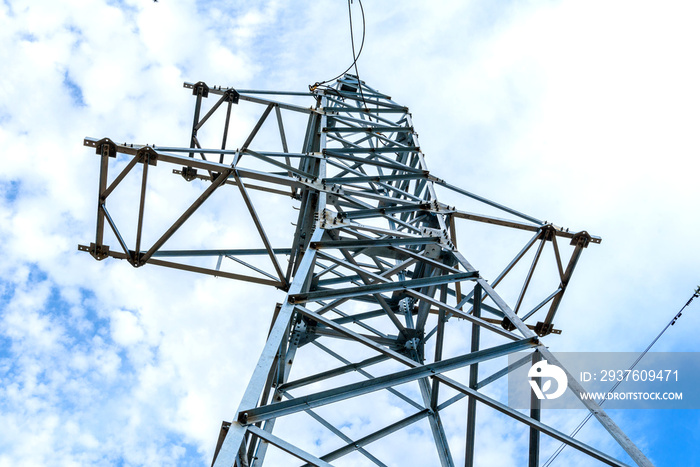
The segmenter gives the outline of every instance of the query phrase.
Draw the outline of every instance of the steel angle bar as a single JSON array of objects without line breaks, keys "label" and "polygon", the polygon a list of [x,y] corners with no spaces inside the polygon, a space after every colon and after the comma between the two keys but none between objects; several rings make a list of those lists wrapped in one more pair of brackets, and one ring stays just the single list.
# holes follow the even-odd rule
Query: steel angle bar
[{"label": "steel angle bar", "polygon": [[[404,109],[404,114],[407,110],[405,107],[395,103],[386,100],[380,97],[375,99],[366,96],[363,102],[362,97],[365,93],[363,89],[363,93],[354,95],[349,99],[353,100],[356,106],[354,108],[361,103],[367,106],[375,105],[384,107],[385,108]],[[327,100],[340,106],[349,106],[346,100],[342,100],[343,96],[334,96],[331,94],[326,94]],[[371,97],[378,97],[376,94]]]},{"label": "steel angle bar", "polygon": [[[503,323],[503,319],[482,318],[483,320],[494,324],[498,324],[502,325]],[[534,331],[538,332],[538,327],[535,325],[526,324],[527,328]],[[557,329],[553,329],[548,333],[557,334],[561,334],[561,330]],[[505,317],[505,313],[503,316]]]},{"label": "steel angle bar", "polygon": [[295,174],[302,177],[313,179],[316,177],[313,174],[300,170],[286,163],[279,162],[268,156],[262,153],[251,150],[246,148],[246,149],[241,150],[241,154],[248,154],[254,157],[259,160],[266,162],[270,164],[281,168],[286,172]]},{"label": "steel angle bar", "polygon": [[530,311],[522,317],[522,320],[525,321],[540,309],[544,306],[556,296],[564,290],[560,286],[556,291],[551,294],[541,302],[537,305]]},{"label": "steel angle bar", "polygon": [[375,122],[370,120],[355,118],[348,115],[328,115],[331,121],[333,121],[337,124],[338,123],[347,125],[351,126],[355,123],[359,128],[374,127],[393,126],[397,123],[389,120],[383,119],[383,121],[379,121]]},{"label": "steel angle bar", "polygon": [[[99,207],[104,217],[107,221],[110,227],[117,238],[118,241],[125,253],[125,259],[127,259],[133,263],[134,259],[132,254],[125,242],[112,218],[106,208],[105,203],[100,203]],[[112,255],[112,252],[109,252],[110,256]],[[88,250],[84,251],[89,251],[89,247]]]},{"label": "steel angle bar", "polygon": [[[482,303],[481,305],[481,309],[501,318],[505,316],[501,310]],[[473,305],[474,303],[474,296],[472,292],[472,298],[470,298],[463,303]],[[452,295],[454,291],[450,290],[450,295]],[[467,312],[471,313],[471,309]],[[433,312],[431,309],[431,313]]]},{"label": "steel angle bar", "polygon": [[[379,275],[382,277],[388,278],[392,276],[402,272],[414,264],[419,261],[416,258],[410,257],[409,258],[398,262],[392,267],[387,267],[386,269],[382,269]],[[460,271],[454,270],[455,273]]]},{"label": "steel angle bar", "polygon": [[249,212],[261,239],[268,252],[268,255],[276,271],[281,282],[286,285],[286,278],[276,257],[263,226],[260,220],[244,185],[234,169],[233,175]]},{"label": "steel angle bar", "polygon": [[[454,463],[440,415],[438,412],[433,411],[429,416],[428,419],[439,460],[442,467],[454,467]],[[418,383],[425,406],[429,406],[431,394],[427,378],[418,379]]]},{"label": "steel angle bar", "polygon": [[[261,274],[275,281],[283,278],[278,278],[240,259],[230,255],[224,255],[229,259],[240,264]],[[284,284],[283,280],[279,281]]]},{"label": "steel angle bar", "polygon": [[[247,183],[246,188],[250,190],[262,191],[286,197],[291,197],[295,199],[299,199],[293,190],[295,189],[295,184],[287,185],[292,188],[292,192],[288,191],[278,190],[273,188],[267,187],[260,185],[256,185],[251,183]],[[209,181],[209,182],[213,180],[211,175],[207,175],[195,174],[194,177],[200,180]],[[230,185],[237,186],[236,182],[230,179],[225,182],[226,185]],[[177,175],[182,175],[183,171],[175,169],[174,168],[173,173]],[[210,170],[209,173],[213,173]],[[300,185],[301,183],[296,184]]]},{"label": "steel angle bar", "polygon": [[322,129],[323,132],[332,133],[347,133],[351,134],[360,133],[366,133],[370,134],[379,133],[411,133],[415,131],[412,127],[398,126],[372,126],[370,127],[335,127],[329,128],[327,127]]},{"label": "steel angle bar", "polygon": [[314,456],[292,444],[281,439],[254,425],[247,426],[247,431],[263,440],[308,463],[314,466],[321,467],[333,467],[332,465]]},{"label": "steel angle bar", "polygon": [[552,246],[555,254],[555,258],[559,274],[560,281],[564,279],[564,272],[560,253],[556,236],[552,236]]},{"label": "steel angle bar", "polygon": [[[319,261],[318,266],[321,270],[317,272],[314,272],[313,278],[314,280],[321,277],[326,274],[332,272],[336,269],[345,264],[342,260],[337,259],[323,250],[317,249],[317,251],[324,261],[330,261],[335,264],[326,265]],[[375,264],[367,263],[362,263],[355,261],[354,265],[357,267],[364,268],[363,270],[373,269],[380,270]],[[362,252],[358,251],[351,254],[351,257],[354,258]],[[349,268],[354,270],[353,268]]]},{"label": "steel angle bar", "polygon": [[[397,340],[397,336],[387,336],[376,331],[374,331],[380,335],[376,336],[360,334],[367,339],[371,340],[378,344],[390,347],[396,345]],[[327,337],[348,340],[352,340],[352,338],[344,334],[332,329],[329,329],[319,326],[314,329],[314,334],[321,337]]]},{"label": "steel angle bar", "polygon": [[354,164],[350,165],[342,159],[335,160],[332,158],[328,159],[328,163],[342,170],[334,176],[339,177],[344,176],[349,173],[355,174],[359,176],[366,176],[367,174],[362,166],[362,162],[355,162]]},{"label": "steel angle bar", "polygon": [[478,389],[482,388],[506,375],[527,363],[531,362],[531,356],[528,354],[515,362],[510,364],[487,377],[477,382],[474,389]]},{"label": "steel angle bar", "polygon": [[329,272],[338,276],[338,277],[326,279],[322,279],[318,280],[317,285],[320,287],[339,284],[352,283],[360,285],[361,281],[361,276],[356,274],[354,275],[345,275],[333,270]]},{"label": "steel angle bar", "polygon": [[255,97],[248,95],[240,94],[240,100],[265,105],[273,105],[278,107],[281,109],[296,112],[307,114],[313,113],[317,113],[316,109],[309,107],[304,107],[272,100]]},{"label": "steel angle bar", "polygon": [[379,268],[379,266],[370,268],[380,270],[380,274],[376,274],[368,271],[366,267],[362,266],[355,261],[352,255],[353,261],[340,259],[333,256],[323,250],[319,250],[317,254],[327,260],[334,262],[336,266],[342,266],[365,277],[374,279],[380,282],[388,282],[390,277],[402,271],[417,261],[412,258],[400,262],[393,267],[388,269]]},{"label": "steel angle bar", "polygon": [[556,295],[551,304],[544,322],[546,325],[551,324],[562,300],[567,287],[582,253],[584,246],[577,244],[570,259],[561,282],[562,291]]},{"label": "steel angle bar", "polygon": [[493,282],[493,287],[496,287],[501,281],[525,255],[538,239],[540,235],[538,231],[526,244],[507,266],[503,270],[496,278]]},{"label": "steel angle bar", "polygon": [[387,426],[366,436],[356,440],[321,457],[321,459],[328,461],[334,460],[351,453],[356,450],[391,434],[431,415],[430,409],[424,409],[412,415]]},{"label": "steel angle bar", "polygon": [[[434,259],[427,257],[425,252],[418,252],[405,248],[394,246],[392,248],[406,256],[410,257],[427,264],[444,271],[448,273],[459,273],[460,271],[453,267],[449,266]],[[472,268],[467,270],[470,272],[476,272],[476,270]]]},{"label": "steel angle bar", "polygon": [[546,241],[544,237],[542,237],[539,244],[531,265],[524,282],[519,296],[516,302],[513,312],[517,314],[523,301],[537,265],[541,256]]},{"label": "steel angle bar", "polygon": [[[394,161],[378,160],[375,158],[369,157],[365,158],[349,155],[356,153],[367,153],[382,152],[378,149],[370,151],[371,148],[363,149],[363,151],[355,150],[351,148],[346,149],[340,148],[326,148],[322,151],[324,155],[338,159],[360,163],[360,164],[404,171],[408,173],[418,173],[422,174],[424,170],[411,167]],[[408,148],[398,151],[395,149],[388,150],[383,152],[406,152],[412,150]]]},{"label": "steel angle bar", "polygon": [[[440,310],[437,321],[436,329],[435,346],[434,361],[441,361],[443,358],[443,353],[445,330],[445,324],[447,320],[445,314],[444,310]],[[439,393],[439,384],[437,380],[432,381],[430,409],[437,410],[437,405]],[[441,299],[443,302],[446,298],[446,284],[441,287]],[[427,342],[431,338],[431,334],[427,334],[422,341]]]},{"label": "steel angle bar", "polygon": [[416,367],[364,381],[358,382],[285,401],[272,403],[268,405],[239,411],[239,423],[252,423],[293,413],[309,408],[313,408],[366,394],[419,379],[460,368],[475,363],[495,358],[532,347],[538,344],[537,338],[530,338],[510,343],[425,365],[417,364]]},{"label": "steel angle bar", "polygon": [[344,147],[350,148],[351,147],[355,148],[359,148],[363,147],[359,144],[366,138],[355,141],[350,141],[346,139],[336,136],[332,133],[324,133],[324,134],[328,140],[338,142]]},{"label": "steel angle bar", "polygon": [[242,151],[245,151],[250,145],[260,129],[272,110],[276,104],[268,104],[260,118],[253,128],[253,131],[250,132],[250,134],[241,148]]},{"label": "steel angle bar", "polygon": [[[465,466],[470,467],[474,465],[474,450],[476,442],[476,400],[469,397],[467,411],[466,441],[465,454]],[[480,346],[481,335],[479,326],[472,324],[470,349],[472,353],[478,350]],[[474,286],[475,296],[473,311],[473,317],[481,318],[481,288],[478,284]],[[479,366],[476,364],[469,367],[469,387],[475,389],[478,381],[478,372]]]},{"label": "steel angle bar", "polygon": [[[305,412],[322,425],[334,434],[350,445],[355,445],[355,442],[341,431],[324,419],[311,409],[307,409]],[[389,467],[359,445],[356,450],[376,465],[380,467]]]},{"label": "steel angle bar", "polygon": [[[357,240],[353,239],[343,240],[325,240],[318,242],[314,242],[310,244],[310,248],[317,249],[357,249],[377,247],[404,245],[420,245],[432,243],[439,243],[441,237],[407,237],[405,238],[383,238],[372,240]],[[359,226],[352,226],[357,228]]]},{"label": "steel angle bar", "polygon": [[[384,108],[397,109],[401,109],[404,113],[409,112],[407,108],[398,104],[381,100],[373,99],[365,99],[364,104],[381,106]],[[332,96],[333,95],[326,94],[327,100],[341,107],[358,108],[356,107],[350,107],[347,103]],[[361,100],[354,99],[357,105]]]},{"label": "steel angle bar", "polygon": [[124,168],[106,189],[100,193],[100,199],[105,200],[110,195],[119,184],[133,168],[139,161],[139,157],[133,157],[127,164]]},{"label": "steel angle bar", "polygon": [[[223,249],[201,250],[160,250],[152,255],[155,257],[186,257],[190,256],[194,257],[201,256],[219,256],[223,255],[228,256],[244,256],[267,255],[269,250],[262,248],[258,249]],[[272,251],[279,256],[280,254],[288,255],[292,252],[290,248],[276,248]]]},{"label": "steel angle bar", "polygon": [[383,113],[398,113],[405,114],[408,109],[406,108],[373,108],[368,110],[363,108],[352,107],[346,106],[328,106],[321,109],[326,112],[354,114],[358,113],[361,114],[374,116],[374,114]]},{"label": "steel angle bar", "polygon": [[138,217],[134,256],[135,264],[139,263],[141,247],[142,232],[147,184],[148,168],[150,164],[150,153],[145,153],[141,155],[142,169],[142,180],[140,194]]},{"label": "steel angle bar", "polygon": [[[207,154],[230,155],[235,156],[239,155],[240,151],[236,150],[211,148],[197,148],[196,152],[201,153]],[[166,153],[179,153],[181,152],[188,153],[192,151],[192,148],[175,147],[163,146],[158,146],[154,145],[153,148],[154,150]]]},{"label": "steel angle bar", "polygon": [[[380,331],[369,325],[360,319],[356,319],[351,322],[364,329],[372,333],[381,338],[387,338],[388,336],[384,333]],[[341,311],[336,307],[332,307],[331,311],[337,314],[341,319],[350,317],[350,315]],[[384,307],[382,310],[384,314],[388,314],[391,319],[394,313],[392,311],[390,315]],[[403,326],[401,326],[399,321],[396,327],[400,330],[403,330]],[[318,302],[320,305],[324,305],[326,303],[322,302]],[[386,306],[386,303],[379,303],[383,306]]]},{"label": "steel angle bar", "polygon": [[[387,118],[381,117],[379,115],[373,114],[371,116],[372,119],[377,121],[375,122],[371,121],[364,118],[357,118],[353,117],[349,114],[343,115],[339,114],[333,115],[329,115],[327,114],[329,118],[336,121],[340,120],[346,122],[354,122],[362,124],[371,124],[375,123],[378,125],[392,125],[396,124],[396,122]],[[360,117],[364,117],[366,115],[360,115]]]},{"label": "steel angle bar", "polygon": [[532,337],[536,334],[524,324],[519,316],[515,314],[511,308],[507,304],[485,280],[481,279],[477,279],[477,281],[482,287],[485,293],[493,300],[496,305],[505,315],[516,328],[521,333],[523,337]]},{"label": "steel angle bar", "polygon": [[220,187],[228,177],[230,172],[230,168],[226,171],[221,173],[211,184],[172,225],[151,247],[143,256],[140,256],[139,261],[145,262],[166,242],[213,193],[216,189]]},{"label": "steel angle bar", "polygon": [[[209,275],[219,277],[250,282],[281,288],[284,284],[277,280],[272,280],[238,274],[212,269],[194,266],[151,258],[144,263],[158,266],[167,267],[175,269]],[[120,259],[129,261],[133,261],[131,255],[113,251],[109,251],[107,255],[116,259]],[[79,248],[82,251],[89,251],[89,246],[80,245]]]},{"label": "steel angle bar", "polygon": [[[333,264],[327,265],[321,262],[321,258],[324,260],[331,259],[332,257],[329,258],[330,255],[324,255],[318,255],[321,257],[317,262],[317,268],[321,268],[321,270],[317,272],[315,270],[314,272],[312,280],[317,281],[322,277],[327,274],[332,273],[345,278],[345,275],[336,271],[336,269],[341,265],[337,261]],[[323,252],[320,249],[319,252]]]},{"label": "steel angle bar", "polygon": [[544,225],[544,222],[538,219],[515,210],[480,196],[457,187],[437,178],[431,177],[431,179],[434,183],[471,198],[498,209],[509,213],[521,218],[540,225]]},{"label": "steel angle bar", "polygon": [[[371,278],[379,279],[379,281],[384,282],[386,281],[388,276],[381,276],[377,277],[370,273],[369,273],[362,269],[352,255],[343,250],[342,253],[346,260],[342,265],[356,271],[360,276],[365,285],[369,285]],[[404,331],[404,326],[396,316],[390,305],[389,305],[384,297],[378,293],[372,295],[386,313],[389,318],[400,332]],[[366,326],[363,322],[361,326]],[[380,265],[378,261],[376,265]]]},{"label": "steel angle bar", "polygon": [[[273,95],[296,96],[312,96],[315,94],[311,92],[285,91],[265,90],[245,90],[235,89],[240,94],[250,94]],[[225,88],[228,89],[233,89],[231,88]]]},{"label": "steel angle bar", "polygon": [[333,319],[333,322],[340,325],[348,323],[355,323],[361,322],[366,319],[370,319],[386,315],[384,309],[378,309],[374,310],[351,315],[342,316],[338,318]]},{"label": "steel angle bar", "polygon": [[221,105],[223,103],[227,101],[227,96],[224,94],[222,94],[221,98],[217,101],[207,113],[207,114],[203,117],[194,125],[193,129],[196,133],[204,124],[215,112]]},{"label": "steel angle bar", "polygon": [[[283,152],[285,153],[285,159],[287,165],[291,165],[290,157],[286,155],[289,151],[282,117],[281,112],[278,106],[275,106],[275,114],[278,125],[278,128],[282,145]],[[291,175],[291,172],[288,173]]]},{"label": "steel angle bar", "polygon": [[330,184],[333,183],[342,183],[353,184],[369,182],[384,182],[400,180],[404,180],[423,179],[428,177],[428,174],[422,173],[424,174],[412,172],[412,173],[397,175],[388,175],[364,176],[332,177],[323,179],[322,182]]},{"label": "steel angle bar", "polygon": [[280,390],[289,391],[310,384],[337,376],[348,373],[379,363],[388,359],[389,357],[385,355],[379,355],[356,363],[352,363],[347,365],[329,370],[296,380],[282,384],[278,389]]},{"label": "steel angle bar", "polygon": [[[504,219],[490,216],[451,209],[449,207],[445,209],[441,209],[441,212],[452,215],[455,218],[462,219],[495,225],[507,227],[534,232],[536,232],[540,230],[542,226],[539,224],[529,224],[515,220]],[[564,230],[554,229],[556,235],[569,238],[573,237],[573,233],[569,233]]]},{"label": "steel angle bar", "polygon": [[[514,340],[520,339],[518,338],[520,337],[504,329],[500,326],[493,325],[482,318],[479,318],[437,300],[427,295],[411,290],[407,290],[406,293],[416,299],[423,300],[439,309],[443,309],[447,312],[459,318],[467,320],[504,337]],[[479,282],[481,279],[477,279]]]},{"label": "steel angle bar", "polygon": [[[385,147],[402,148],[408,148],[416,146],[410,146],[394,139],[389,138],[384,135],[380,132],[375,132],[367,134],[366,138],[374,138],[378,142],[384,143]],[[405,156],[405,153],[402,155]]]},{"label": "steel angle bar", "polygon": [[[151,148],[157,156],[159,162],[163,162],[167,163],[210,171],[216,173],[220,173],[231,169],[230,165],[182,156],[165,152]],[[238,175],[242,178],[248,178],[275,184],[294,187],[304,186],[298,179],[291,177],[274,174],[250,169],[240,168],[236,168]],[[116,144],[116,152],[135,156],[138,150],[147,146],[139,145]],[[95,147],[98,141],[96,138],[86,137],[84,140],[84,146]]]},{"label": "steel angle bar", "polygon": [[[529,467],[539,467],[540,445],[540,432],[535,428],[531,426],[529,436]],[[531,392],[530,413],[530,417],[539,421],[541,420],[541,402],[534,392]],[[532,354],[532,364],[535,365],[541,360],[541,355],[536,349]],[[536,384],[541,384],[541,378],[535,378]]]},{"label": "steel angle bar", "polygon": [[459,281],[475,279],[479,274],[475,272],[465,272],[456,274],[436,276],[416,279],[365,285],[364,286],[325,290],[296,294],[289,296],[290,303],[302,303],[324,299],[343,298],[387,292],[392,292],[400,290],[408,290],[427,286],[444,284]]},{"label": "steel angle bar", "polygon": [[[344,148],[363,149],[370,148],[374,148],[373,140],[374,138],[370,135],[362,135],[359,139],[351,140],[345,139],[335,135],[331,133],[324,133],[330,141],[336,141],[342,144],[340,147]],[[381,174],[382,168],[377,166],[376,171]],[[339,147],[334,145],[330,145],[329,148],[334,148]],[[392,163],[395,161],[390,158],[389,162]],[[357,169],[364,170],[360,165]]]},{"label": "steel angle bar", "polygon": [[[98,189],[98,193],[96,218],[95,241],[95,250],[94,254],[95,258],[103,259],[98,250],[102,250],[104,235],[104,225],[105,217],[103,205],[106,203],[106,196],[104,193],[107,187],[109,167],[109,158],[112,151],[112,147],[107,140],[98,149],[96,141],[90,144],[85,139],[84,145],[90,145],[96,148],[96,153],[100,154],[100,163]],[[116,156],[116,154],[111,155]]]},{"label": "steel angle bar", "polygon": [[[284,92],[262,91],[251,91],[253,90],[240,91],[233,88],[225,87],[209,87],[209,94],[221,95],[232,89],[238,92],[240,100],[246,101],[259,104],[267,105],[271,104],[276,105],[283,109],[307,114],[313,112],[312,108],[294,105],[246,95],[244,94],[258,94],[303,96],[308,96],[311,94],[305,93]],[[196,84],[184,82],[183,87],[191,90]]]},{"label": "steel angle bar", "polygon": [[[403,148],[397,150],[396,147],[388,148],[390,147],[384,147],[384,151],[372,153],[368,158],[374,159],[378,159],[393,163],[397,162],[405,166],[422,169],[428,175],[428,168],[424,165],[414,163],[416,158],[412,156],[412,163],[409,165],[401,161],[406,159],[408,155],[417,156],[418,160],[420,160],[422,156],[420,150],[415,151],[409,150],[411,147]],[[389,157],[384,153],[394,153],[396,156],[396,160]],[[434,195],[432,199],[436,199]],[[392,151],[391,149],[396,149]]]},{"label": "steel angle bar", "polygon": [[[232,111],[233,99],[227,99],[227,107],[226,114],[223,131],[221,149],[225,149],[228,135],[229,131],[231,112]],[[224,159],[223,155],[220,155],[219,160],[220,163],[224,163],[223,159]]]},{"label": "steel angle bar", "polygon": [[381,202],[393,204],[415,205],[417,203],[421,203],[425,202],[425,198],[420,198],[391,185],[381,182],[376,184],[390,192],[395,193],[395,196],[388,196],[381,194],[371,192],[358,186],[352,185],[348,185],[344,187],[344,196],[352,195],[358,197],[365,198]]},{"label": "steel angle bar", "polygon": [[[387,391],[408,404],[418,410],[424,409],[424,406],[415,401],[394,388],[386,388]],[[312,341],[312,344],[319,348],[323,350],[330,355],[342,362],[346,364],[350,364],[351,362],[341,356],[340,355],[321,344],[317,341]],[[368,379],[372,379],[375,377],[366,371],[362,367],[356,371],[363,376]]]}]

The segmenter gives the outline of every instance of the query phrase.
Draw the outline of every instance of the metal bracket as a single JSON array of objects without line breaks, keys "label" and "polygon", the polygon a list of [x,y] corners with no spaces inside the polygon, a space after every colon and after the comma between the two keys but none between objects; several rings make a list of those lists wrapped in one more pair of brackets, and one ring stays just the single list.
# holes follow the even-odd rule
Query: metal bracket
[{"label": "metal bracket", "polygon": [[84,145],[90,147],[96,147],[96,154],[103,155],[106,153],[109,157],[117,158],[116,157],[117,150],[116,145],[113,141],[108,138],[103,138],[95,142],[90,140],[86,138],[84,141]]},{"label": "metal bracket", "polygon": [[183,166],[181,173],[182,177],[188,182],[194,180],[197,176],[197,169],[193,168],[194,167]]},{"label": "metal bracket", "polygon": [[582,231],[575,234],[572,238],[570,245],[575,246],[579,246],[583,248],[587,247],[593,239],[588,233],[587,231]]},{"label": "metal bracket", "polygon": [[427,227],[420,228],[420,234],[425,237],[439,237],[441,245],[446,247],[451,250],[455,248],[454,244],[448,236],[446,231],[440,229],[436,229]]},{"label": "metal bracket", "polygon": [[202,81],[198,81],[192,88],[192,94],[196,96],[196,95],[201,94],[202,98],[207,98],[209,93],[209,89],[211,89]]},{"label": "metal bracket", "polygon": [[534,330],[537,335],[541,337],[545,336],[552,333],[554,327],[552,323],[547,324],[543,322],[539,321],[535,326]]},{"label": "metal bracket", "polygon": [[226,102],[230,102],[234,104],[238,104],[240,96],[240,95],[235,89],[231,88],[228,88],[224,93],[224,99]]},{"label": "metal bracket", "polygon": [[148,146],[144,146],[138,150],[136,154],[139,159],[139,162],[144,163],[146,160],[149,165],[156,166],[158,158],[158,154],[152,147]]},{"label": "metal bracket", "polygon": [[96,245],[95,243],[91,243],[90,246],[80,245],[78,246],[78,250],[90,253],[93,257],[99,261],[103,260],[109,256],[109,246],[105,245]]}]

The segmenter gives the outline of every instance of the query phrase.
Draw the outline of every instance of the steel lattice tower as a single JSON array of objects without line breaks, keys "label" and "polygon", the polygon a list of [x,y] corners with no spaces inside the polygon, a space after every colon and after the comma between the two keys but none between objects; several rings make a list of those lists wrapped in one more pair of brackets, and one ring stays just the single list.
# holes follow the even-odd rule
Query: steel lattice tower
[{"label": "steel lattice tower", "polygon": [[[261,466],[270,458],[270,447],[278,448],[311,465],[395,465],[390,451],[375,452],[388,436],[427,421],[435,448],[436,464],[455,465],[446,432],[466,431],[465,463],[473,466],[479,435],[476,431],[476,410],[496,410],[529,428],[529,466],[538,466],[541,432],[609,465],[622,466],[621,462],[539,421],[541,412],[535,397],[528,416],[484,394],[483,388],[513,369],[513,364],[487,376],[479,375],[479,362],[528,350],[519,365],[541,358],[559,364],[540,339],[555,331],[552,324],[582,251],[601,239],[582,231],[576,233],[509,208],[452,185],[429,173],[408,109],[348,73],[332,87],[321,86],[306,92],[247,91],[185,83],[197,98],[189,148],[115,143],[108,139],[84,139],[101,157],[96,237],[93,244],[78,247],[100,260],[110,257],[126,260],[137,267],[148,263],[272,286],[286,291],[286,298],[275,310],[267,340],[233,420],[222,424],[213,466]],[[243,200],[264,249],[165,250],[166,243],[215,191],[224,189]],[[150,247],[141,245],[149,172],[163,164],[177,166],[174,172],[205,187],[201,194]],[[455,245],[457,220],[529,232],[530,239],[489,283]],[[252,191],[296,199],[300,204],[292,246],[273,246],[252,197]],[[367,398],[381,395],[402,406],[405,416],[353,440],[327,414],[359,413],[373,406]],[[128,174],[140,164],[142,170],[134,247],[129,246],[107,208],[107,200]],[[314,419],[329,436],[337,436],[338,448],[328,452],[315,452],[298,441],[293,429],[272,430],[300,417]],[[258,106],[263,113],[239,150],[226,149],[233,105]],[[535,306],[525,308],[525,297],[545,249],[552,249],[558,275],[549,294],[537,298]],[[596,403],[581,401],[639,466],[652,465]],[[495,289],[527,254],[532,259],[514,300],[507,300]],[[284,114],[302,115],[307,123],[301,152],[290,152]],[[463,210],[439,202],[435,190],[443,190],[507,218]],[[282,152],[253,150],[255,137],[266,123],[276,128]],[[217,114],[224,114],[221,144],[206,146],[200,141],[200,131]],[[443,412],[466,396],[468,403],[461,427],[444,427]],[[115,251],[105,244],[106,225],[119,245]],[[117,176],[107,176],[119,153],[122,166]],[[569,375],[569,389],[583,391],[574,378]],[[247,272],[226,270],[228,261]],[[208,111],[203,109],[206,97],[214,100]],[[308,99],[307,106],[291,103],[296,99]]]}]

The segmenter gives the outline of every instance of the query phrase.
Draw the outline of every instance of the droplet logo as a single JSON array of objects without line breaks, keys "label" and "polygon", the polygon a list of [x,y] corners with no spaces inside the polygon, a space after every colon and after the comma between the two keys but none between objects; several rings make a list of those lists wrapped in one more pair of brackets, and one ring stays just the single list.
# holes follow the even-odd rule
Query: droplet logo
[{"label": "droplet logo", "polygon": [[[567,377],[564,371],[559,367],[555,365],[550,365],[546,360],[542,360],[533,365],[528,372],[528,381],[534,393],[538,399],[555,399],[561,396],[565,391],[567,387]],[[550,394],[548,394],[551,388],[553,379],[557,384],[556,390]],[[537,381],[532,378],[538,378],[543,383],[541,388]]]}]

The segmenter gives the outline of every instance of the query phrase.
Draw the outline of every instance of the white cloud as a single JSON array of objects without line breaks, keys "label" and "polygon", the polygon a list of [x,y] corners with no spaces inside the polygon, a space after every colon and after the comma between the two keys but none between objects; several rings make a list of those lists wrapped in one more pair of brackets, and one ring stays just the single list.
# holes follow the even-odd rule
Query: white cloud
[{"label": "white cloud", "polygon": [[[116,261],[97,262],[75,250],[93,236],[98,156],[80,144],[85,135],[159,144],[186,144],[193,100],[181,82],[202,80],[217,85],[297,90],[342,71],[351,58],[345,6],[263,4],[131,1],[106,3],[5,1],[0,7],[0,143],[3,155],[0,214],[0,373],[0,465],[185,464],[210,460],[221,419],[232,417],[264,339],[274,304],[281,292],[149,266],[138,271]],[[412,109],[429,165],[438,176],[532,214],[605,237],[586,251],[556,323],[565,333],[551,344],[559,350],[602,348],[641,349],[689,295],[697,280],[696,217],[698,158],[698,67],[693,47],[698,41],[694,6],[677,1],[662,7],[641,3],[564,2],[513,4],[497,8],[459,1],[440,7],[415,1],[380,6],[367,2],[367,41],[359,66],[361,77]],[[175,240],[206,245],[214,239],[226,245],[258,240],[235,228],[239,206],[221,197]],[[165,174],[147,205],[154,218],[147,235],[159,235],[165,222],[181,213],[180,201],[196,196],[198,187]],[[513,465],[523,433],[502,440],[488,429],[505,421],[487,410],[479,421],[485,445],[480,454],[483,464]],[[688,312],[659,348],[696,350],[692,333],[700,318]],[[234,124],[243,136],[257,117],[241,108]],[[113,203],[113,214],[126,222],[134,216],[132,205]],[[402,416],[394,406],[370,421],[379,426]],[[289,204],[263,204],[270,218],[288,212]],[[407,434],[409,442],[432,448],[419,429]],[[276,244],[286,242],[286,229],[269,232]],[[348,430],[368,429],[360,416]],[[459,452],[461,434],[450,437]],[[498,451],[511,453],[498,459],[487,457]],[[384,407],[381,396],[367,408]]]}]

